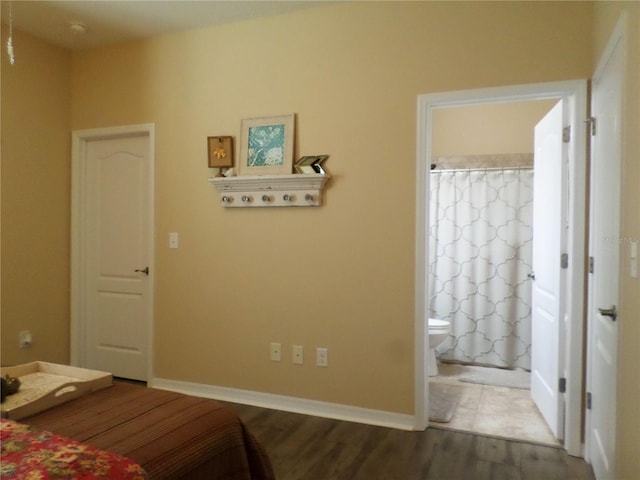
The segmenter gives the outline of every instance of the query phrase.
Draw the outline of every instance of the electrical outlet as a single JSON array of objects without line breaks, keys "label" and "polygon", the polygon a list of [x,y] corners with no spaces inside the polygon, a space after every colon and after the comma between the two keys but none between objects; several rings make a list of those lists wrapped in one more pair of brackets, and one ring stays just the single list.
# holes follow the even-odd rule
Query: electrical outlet
[{"label": "electrical outlet", "polygon": [[281,361],[281,344],[279,343],[271,343],[270,346],[270,359],[273,361]]},{"label": "electrical outlet", "polygon": [[29,348],[32,346],[33,340],[32,334],[30,330],[26,330],[24,331],[20,331],[19,334],[19,347],[22,348]]},{"label": "electrical outlet", "polygon": [[295,345],[294,344],[292,351],[293,356],[292,359],[294,364],[303,364],[304,359],[303,350],[303,346]]},{"label": "electrical outlet", "polygon": [[328,349],[326,348],[316,348],[316,366],[321,367],[328,367]]}]

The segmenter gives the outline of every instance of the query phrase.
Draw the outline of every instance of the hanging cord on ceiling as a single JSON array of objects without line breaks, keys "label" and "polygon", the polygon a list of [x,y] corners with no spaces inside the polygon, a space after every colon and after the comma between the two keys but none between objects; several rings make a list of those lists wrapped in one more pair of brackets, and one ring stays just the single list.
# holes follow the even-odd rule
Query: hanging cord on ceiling
[{"label": "hanging cord on ceiling", "polygon": [[15,64],[15,59],[13,39],[12,33],[13,33],[12,27],[13,25],[12,2],[9,2],[9,34],[7,42],[7,52],[9,59],[10,64],[13,65]]}]

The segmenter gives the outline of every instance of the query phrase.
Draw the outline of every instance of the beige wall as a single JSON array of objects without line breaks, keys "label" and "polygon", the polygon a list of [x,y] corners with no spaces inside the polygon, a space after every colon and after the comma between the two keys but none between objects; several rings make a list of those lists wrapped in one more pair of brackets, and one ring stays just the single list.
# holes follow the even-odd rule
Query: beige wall
[{"label": "beige wall", "polygon": [[617,478],[624,479],[637,478],[640,467],[640,430],[639,426],[640,412],[640,375],[637,370],[640,362],[640,280],[630,278],[629,268],[630,240],[640,241],[640,202],[637,197],[640,183],[640,2],[603,2],[596,4],[594,28],[594,66],[598,62],[620,15],[627,12],[627,69],[625,78],[626,86],[624,93],[623,169],[621,245],[621,290],[619,331],[617,435],[616,439],[617,455]]},{"label": "beige wall", "polygon": [[[10,69],[2,56],[2,363],[16,363],[37,358],[62,362],[68,361],[69,223],[69,117],[75,129],[155,121],[157,130],[155,375],[161,377],[255,390],[407,413],[413,412],[413,307],[416,96],[422,93],[590,77],[620,11],[629,10],[629,68],[627,74],[622,238],[640,237],[637,189],[640,180],[639,139],[640,15],[638,2],[452,3],[392,3],[330,5],[293,14],[191,32],[72,55],[17,33],[18,64]],[[206,135],[239,134],[240,118],[291,112],[298,113],[298,154],[330,153],[327,167],[333,175],[325,206],[319,209],[223,210],[206,178]],[[640,300],[638,281],[622,274],[621,328],[617,467],[620,478],[631,478],[640,469],[638,411],[639,386]],[[268,342],[282,341],[286,355],[293,343],[307,346],[307,363],[302,366],[268,361]],[[16,349],[18,330],[33,329],[36,343],[29,351]],[[329,369],[312,367],[312,348],[329,347]],[[167,232],[180,231],[180,250],[167,250]]]},{"label": "beige wall", "polygon": [[[1,155],[2,159],[1,214],[2,229],[1,246],[2,301],[1,306],[1,364],[14,364],[38,359],[63,363],[69,361],[69,257],[70,140],[69,136],[71,103],[70,90],[71,55],[67,51],[54,47],[14,30],[16,64],[10,67],[3,47],[1,61]],[[32,330],[34,343],[31,349],[18,349],[18,333],[22,330]],[[2,45],[6,45],[6,32],[3,24]]]},{"label": "beige wall", "polygon": [[544,100],[542,101],[507,102],[465,106],[446,107],[434,110],[433,115],[432,140],[432,156],[485,155],[516,153],[534,153],[533,143],[535,126],[553,106],[558,100]]},{"label": "beige wall", "polygon": [[[586,78],[591,70],[590,38],[591,6],[582,3],[560,4],[380,2],[328,6],[287,15],[185,33],[73,55],[73,129],[148,122],[157,124],[155,376],[273,393],[412,414],[414,394],[413,373],[416,99],[422,93],[501,85]],[[298,154],[331,154],[326,166],[333,176],[324,205],[320,209],[224,210],[207,178],[206,135],[238,135],[241,118],[294,112],[298,115]],[[287,359],[293,343],[307,347],[306,365],[296,367]],[[329,369],[313,367],[313,348],[329,347]],[[269,362],[271,341],[283,342],[285,362]],[[172,230],[180,233],[180,249],[168,250],[166,237]]]}]

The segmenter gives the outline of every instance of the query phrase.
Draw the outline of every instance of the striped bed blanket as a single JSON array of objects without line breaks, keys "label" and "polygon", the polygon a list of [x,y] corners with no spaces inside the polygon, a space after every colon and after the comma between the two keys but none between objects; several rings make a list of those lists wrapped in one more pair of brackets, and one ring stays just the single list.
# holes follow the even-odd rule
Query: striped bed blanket
[{"label": "striped bed blanket", "polygon": [[[270,461],[265,451],[231,408],[216,401],[122,382],[114,382],[113,386],[96,391],[21,420],[20,423],[56,434],[128,460],[142,469],[149,479],[270,480],[275,478]],[[125,477],[104,477],[109,478],[129,478]]]}]

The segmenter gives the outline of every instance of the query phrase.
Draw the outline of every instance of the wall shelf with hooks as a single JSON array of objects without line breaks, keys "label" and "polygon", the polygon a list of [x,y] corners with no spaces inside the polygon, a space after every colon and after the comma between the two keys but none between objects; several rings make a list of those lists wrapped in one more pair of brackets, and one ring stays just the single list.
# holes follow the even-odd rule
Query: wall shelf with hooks
[{"label": "wall shelf with hooks", "polygon": [[212,177],[208,179],[220,193],[220,201],[224,207],[293,207],[318,206],[322,205],[322,193],[327,181],[330,177],[326,174],[292,174],[290,175],[272,175],[252,176],[246,175],[231,177]]}]

